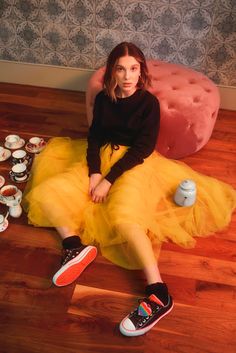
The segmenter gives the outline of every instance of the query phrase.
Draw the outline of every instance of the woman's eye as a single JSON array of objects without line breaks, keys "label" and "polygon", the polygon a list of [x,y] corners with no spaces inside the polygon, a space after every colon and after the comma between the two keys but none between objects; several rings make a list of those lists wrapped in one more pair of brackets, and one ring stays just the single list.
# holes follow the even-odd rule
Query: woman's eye
[{"label": "woman's eye", "polygon": [[117,70],[119,72],[121,72],[123,69],[124,68],[118,67]]}]

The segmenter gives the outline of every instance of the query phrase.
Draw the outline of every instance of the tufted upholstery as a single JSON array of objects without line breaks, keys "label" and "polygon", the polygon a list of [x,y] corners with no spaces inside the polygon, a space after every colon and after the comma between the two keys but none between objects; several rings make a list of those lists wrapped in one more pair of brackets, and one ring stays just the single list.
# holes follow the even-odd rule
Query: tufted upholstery
[{"label": "tufted upholstery", "polygon": [[[156,60],[147,61],[150,75],[152,76],[152,87],[148,90],[159,99],[161,110],[161,125],[160,132],[156,148],[160,153],[167,157],[176,159],[187,156],[201,149],[208,141],[211,135],[216,119],[218,113],[220,100],[218,90],[214,83],[204,75],[191,69],[178,65]],[[90,126],[92,119],[92,112],[95,96],[102,88],[102,81],[105,69],[104,66],[95,72],[89,81],[86,96],[86,102],[88,122]]]}]

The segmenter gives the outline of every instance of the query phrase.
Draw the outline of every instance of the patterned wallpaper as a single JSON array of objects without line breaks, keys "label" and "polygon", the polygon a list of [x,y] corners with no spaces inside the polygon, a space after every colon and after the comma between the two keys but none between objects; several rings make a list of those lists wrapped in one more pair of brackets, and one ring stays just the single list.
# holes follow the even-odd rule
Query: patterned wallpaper
[{"label": "patterned wallpaper", "polygon": [[218,84],[236,86],[236,0],[144,0],[140,1],[124,0],[0,0],[0,59],[5,60],[92,69],[96,68],[104,64],[106,56],[115,45],[123,40],[132,41],[142,48],[147,58],[156,58],[167,61],[186,65],[204,73]]}]

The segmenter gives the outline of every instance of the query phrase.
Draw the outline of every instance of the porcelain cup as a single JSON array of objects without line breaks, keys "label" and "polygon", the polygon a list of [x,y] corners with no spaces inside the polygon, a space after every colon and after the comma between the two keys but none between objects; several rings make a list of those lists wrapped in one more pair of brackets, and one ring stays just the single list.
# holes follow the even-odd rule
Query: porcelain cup
[{"label": "porcelain cup", "polygon": [[35,148],[37,148],[41,147],[44,142],[44,139],[39,137],[35,137],[37,136],[33,137],[29,139],[29,143]]},{"label": "porcelain cup", "polygon": [[28,164],[30,160],[30,156],[25,152],[27,151],[21,150],[17,150],[12,153],[12,162],[14,165],[18,164],[23,163],[27,165]]},{"label": "porcelain cup", "polygon": [[16,180],[22,180],[26,179],[27,175],[27,168],[25,164],[26,163],[18,163],[14,165],[13,166],[9,174]]},{"label": "porcelain cup", "polygon": [[5,139],[6,142],[10,147],[15,145],[20,142],[20,136],[11,134],[12,135],[8,135]]},{"label": "porcelain cup", "polygon": [[22,198],[22,192],[14,185],[9,185],[11,184],[3,186],[0,190],[0,201],[10,207],[11,206],[15,206],[19,204],[21,202]]}]

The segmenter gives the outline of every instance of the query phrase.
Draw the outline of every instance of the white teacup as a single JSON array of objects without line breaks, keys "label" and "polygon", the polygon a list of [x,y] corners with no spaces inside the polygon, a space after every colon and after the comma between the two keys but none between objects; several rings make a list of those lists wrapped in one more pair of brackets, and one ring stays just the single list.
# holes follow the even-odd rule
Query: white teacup
[{"label": "white teacup", "polygon": [[18,192],[18,188],[14,185],[6,185],[2,187],[0,191],[0,197],[1,201],[6,202],[10,200],[14,200]]},{"label": "white teacup", "polygon": [[6,143],[10,146],[16,145],[16,144],[20,142],[20,136],[16,135],[8,135],[5,139]]},{"label": "white teacup", "polygon": [[26,151],[22,150],[17,150],[12,153],[12,163],[15,164],[23,163],[27,165],[28,164],[30,159],[29,155],[27,155]]},{"label": "white teacup", "polygon": [[1,147],[0,145],[0,158],[4,158],[5,156],[5,151],[4,147]]},{"label": "white teacup", "polygon": [[17,180],[24,180],[27,176],[27,168],[25,164],[26,163],[18,163],[16,164],[11,168],[10,175]]},{"label": "white teacup", "polygon": [[2,202],[8,206],[14,206],[18,205],[21,201],[22,197],[22,192],[14,185],[9,185],[11,184],[3,186],[0,190],[0,198],[1,202]]},{"label": "white teacup", "polygon": [[37,148],[41,147],[44,142],[43,138],[37,137],[33,137],[29,139],[29,143],[35,148]]}]

